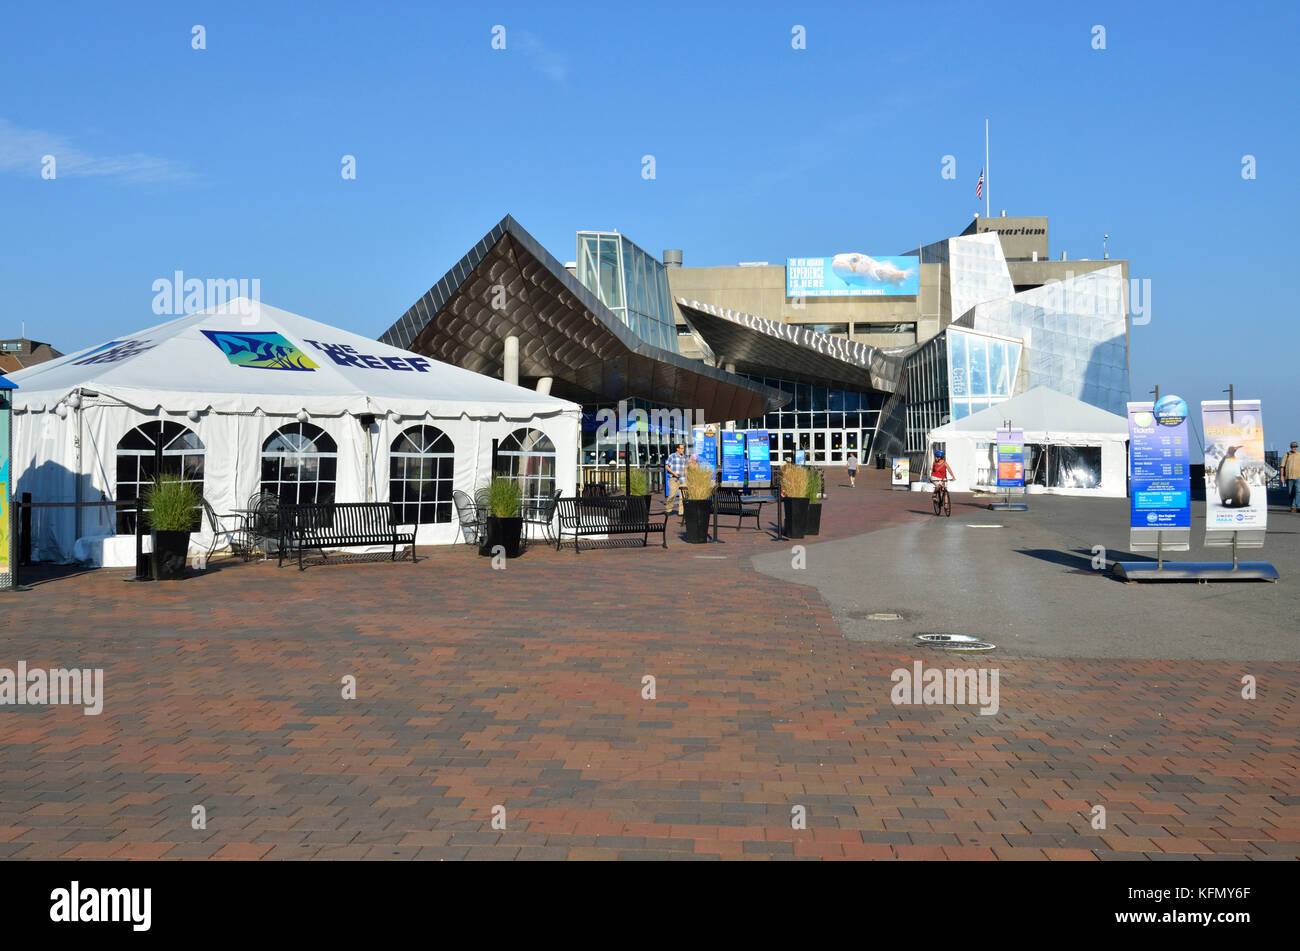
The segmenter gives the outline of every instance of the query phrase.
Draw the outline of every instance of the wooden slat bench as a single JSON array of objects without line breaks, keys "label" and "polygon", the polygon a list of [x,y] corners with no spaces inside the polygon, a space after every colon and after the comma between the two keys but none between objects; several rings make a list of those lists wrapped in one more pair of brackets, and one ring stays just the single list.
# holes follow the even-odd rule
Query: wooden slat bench
[{"label": "wooden slat bench", "polygon": [[647,497],[608,496],[603,498],[561,498],[557,500],[558,529],[556,541],[557,552],[562,546],[566,533],[573,537],[575,555],[579,550],[581,536],[606,536],[622,534],[643,534],[643,546],[648,546],[648,533],[655,532],[661,534],[666,549],[666,528],[668,517],[665,512],[661,521],[650,517]]},{"label": "wooden slat bench", "polygon": [[367,545],[392,544],[391,560],[396,560],[398,544],[410,544],[412,563],[416,562],[414,533],[403,533],[399,531],[395,504],[387,502],[351,502],[283,505],[278,508],[280,529],[279,562],[282,566],[285,552],[296,550],[300,570],[304,569],[303,552],[308,549],[319,549],[324,557],[325,549]]}]

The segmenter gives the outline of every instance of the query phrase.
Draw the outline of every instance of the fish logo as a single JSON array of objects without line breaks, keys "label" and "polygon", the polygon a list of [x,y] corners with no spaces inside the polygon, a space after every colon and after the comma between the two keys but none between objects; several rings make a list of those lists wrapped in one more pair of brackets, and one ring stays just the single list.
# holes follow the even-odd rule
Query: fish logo
[{"label": "fish logo", "polygon": [[864,254],[858,253],[842,253],[834,255],[832,262],[832,270],[843,282],[851,284],[864,284],[870,282],[891,284],[902,287],[912,273],[911,269],[901,269],[890,261],[878,261]]},{"label": "fish logo", "polygon": [[202,330],[203,334],[224,353],[231,364],[239,367],[261,369],[312,372],[318,366],[293,344],[277,332],[239,332]]}]

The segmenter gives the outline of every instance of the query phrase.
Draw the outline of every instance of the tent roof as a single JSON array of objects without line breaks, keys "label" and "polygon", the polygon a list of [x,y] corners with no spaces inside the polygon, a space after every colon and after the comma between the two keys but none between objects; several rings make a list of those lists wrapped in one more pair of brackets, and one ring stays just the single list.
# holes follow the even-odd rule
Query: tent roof
[{"label": "tent roof", "polygon": [[1044,386],[1039,386],[989,408],[931,430],[928,437],[934,441],[943,441],[945,437],[963,433],[990,434],[1001,428],[1009,418],[1014,428],[1030,433],[1112,434],[1128,438],[1128,423],[1126,419]]},{"label": "tent roof", "polygon": [[412,416],[526,419],[539,415],[578,415],[578,405],[440,362],[242,297],[214,309],[186,316],[14,373],[16,410],[51,409],[76,389],[114,399],[146,412],[161,409],[177,413],[192,410],[237,413],[295,414],[303,410],[322,416],[390,412]]}]

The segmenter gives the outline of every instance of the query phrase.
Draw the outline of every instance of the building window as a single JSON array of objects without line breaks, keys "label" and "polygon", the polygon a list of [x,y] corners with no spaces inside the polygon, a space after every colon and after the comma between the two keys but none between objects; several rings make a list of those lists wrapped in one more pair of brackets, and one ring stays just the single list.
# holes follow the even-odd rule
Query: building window
[{"label": "building window", "polygon": [[337,448],[333,439],[320,428],[306,422],[297,422],[279,429],[265,441],[262,453],[262,490],[276,496],[283,505],[334,502],[337,468]]},{"label": "building window", "polygon": [[518,429],[509,434],[497,447],[497,473],[521,480],[525,504],[538,502],[554,494],[556,478],[556,450],[550,438],[538,429]]},{"label": "building window", "polygon": [[451,439],[440,429],[425,424],[407,428],[391,444],[389,498],[397,507],[397,521],[404,526],[451,522],[454,456],[454,446]]},{"label": "building window", "polygon": [[845,323],[813,323],[801,325],[803,328],[825,334],[848,336],[849,332],[849,325],[846,321]]},{"label": "building window", "polygon": [[[125,502],[143,499],[144,490],[160,476],[167,475],[193,484],[203,494],[205,448],[198,436],[186,426],[170,421],[150,421],[130,431],[118,443],[116,452],[117,500]],[[133,534],[136,529],[134,512],[120,511],[117,517],[117,533]],[[192,531],[200,528],[201,512],[196,511]],[[148,529],[147,518],[144,528]]]}]

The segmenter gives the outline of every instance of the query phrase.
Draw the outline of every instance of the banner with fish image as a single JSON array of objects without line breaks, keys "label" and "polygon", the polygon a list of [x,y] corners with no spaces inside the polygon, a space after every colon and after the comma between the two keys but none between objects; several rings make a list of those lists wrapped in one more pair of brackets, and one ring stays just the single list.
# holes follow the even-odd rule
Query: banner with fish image
[{"label": "banner with fish image", "polygon": [[1267,484],[1269,471],[1265,463],[1261,405],[1260,400],[1234,400],[1231,411],[1227,400],[1202,401],[1202,416],[1205,450],[1206,532],[1264,531],[1267,523]]},{"label": "banner with fish image", "polygon": [[830,257],[788,258],[786,267],[787,297],[868,296],[916,296],[919,292],[919,258],[904,256],[872,256],[854,252],[837,254]]}]

